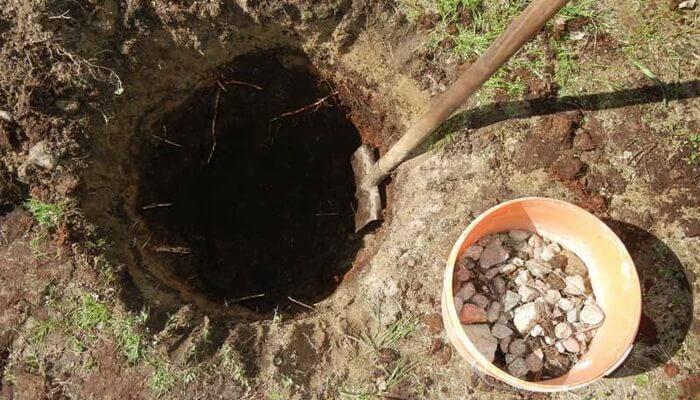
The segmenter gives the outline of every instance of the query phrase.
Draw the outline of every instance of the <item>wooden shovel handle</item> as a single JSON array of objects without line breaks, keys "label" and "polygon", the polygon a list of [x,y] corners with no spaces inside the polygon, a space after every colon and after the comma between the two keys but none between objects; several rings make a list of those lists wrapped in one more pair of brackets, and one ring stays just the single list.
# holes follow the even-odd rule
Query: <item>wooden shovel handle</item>
[{"label": "wooden shovel handle", "polygon": [[535,36],[548,20],[566,4],[569,0],[533,0],[523,12],[515,19],[504,33],[472,64],[461,74],[457,80],[414,124],[401,138],[373,167],[364,184],[365,187],[372,187],[377,185],[435,130],[447,119],[486,81],[528,41]]}]

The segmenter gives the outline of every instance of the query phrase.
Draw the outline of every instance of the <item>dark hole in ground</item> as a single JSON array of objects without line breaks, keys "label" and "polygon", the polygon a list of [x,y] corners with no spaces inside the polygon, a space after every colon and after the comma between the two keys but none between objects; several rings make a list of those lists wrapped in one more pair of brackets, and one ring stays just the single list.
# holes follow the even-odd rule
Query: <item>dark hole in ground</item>
[{"label": "dark hole in ground", "polygon": [[[319,80],[305,57],[287,50],[240,56],[221,70],[221,83],[199,90],[178,109],[156,123],[147,142],[139,144],[141,178],[139,186],[139,205],[173,203],[169,206],[144,210],[140,213],[154,235],[147,249],[155,251],[183,282],[211,299],[225,302],[260,294],[265,296],[239,302],[252,309],[261,312],[303,310],[288,297],[306,303],[318,302],[332,293],[349,267],[360,243],[353,233],[352,203],[354,187],[349,158],[360,143],[358,131],[346,117],[347,111],[334,96],[315,106],[270,122],[275,118],[314,103],[333,92],[328,83]],[[209,163],[213,142],[211,130],[217,93],[219,97],[216,119],[216,147]],[[187,249],[191,254],[176,253]]]}]

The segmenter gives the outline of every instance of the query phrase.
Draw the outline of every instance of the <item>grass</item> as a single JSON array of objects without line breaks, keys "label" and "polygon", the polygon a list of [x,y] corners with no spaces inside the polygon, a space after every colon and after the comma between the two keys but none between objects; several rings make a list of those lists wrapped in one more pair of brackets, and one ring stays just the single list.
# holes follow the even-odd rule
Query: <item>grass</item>
[{"label": "grass", "polygon": [[220,358],[220,365],[224,372],[243,385],[244,387],[249,388],[250,384],[245,372],[245,368],[239,358],[237,354],[229,344],[225,343],[221,348],[219,352]]},{"label": "grass", "polygon": [[52,229],[57,227],[64,213],[63,207],[59,204],[55,204],[45,203],[35,199],[30,199],[24,204],[26,209],[32,214],[39,224],[41,226],[48,229]]},{"label": "grass", "polygon": [[700,134],[694,134],[689,137],[689,142],[691,151],[687,161],[690,163],[700,163]]},{"label": "grass", "polygon": [[644,374],[637,375],[635,378],[635,384],[639,385],[640,386],[645,386],[649,384],[650,382],[650,378],[648,374],[644,373]]}]

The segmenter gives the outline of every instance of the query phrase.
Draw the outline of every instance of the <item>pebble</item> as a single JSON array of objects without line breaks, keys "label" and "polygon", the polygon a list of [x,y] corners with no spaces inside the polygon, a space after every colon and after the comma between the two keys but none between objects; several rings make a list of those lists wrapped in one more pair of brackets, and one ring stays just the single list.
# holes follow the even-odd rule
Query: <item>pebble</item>
[{"label": "pebble", "polygon": [[522,270],[520,271],[519,271],[515,279],[514,278],[514,282],[517,286],[521,286],[529,284],[532,280],[530,273],[526,270]]},{"label": "pebble", "polygon": [[560,301],[562,297],[559,291],[550,289],[551,290],[547,290],[544,297],[546,302],[553,305],[557,304]]},{"label": "pebble", "polygon": [[514,309],[514,314],[513,323],[518,331],[523,335],[530,331],[531,328],[542,319],[545,311],[545,307],[543,303],[539,303],[531,302]]},{"label": "pebble", "polygon": [[504,325],[497,323],[496,322],[491,329],[492,334],[495,338],[499,339],[503,339],[507,337],[509,337],[513,334],[513,330]]},{"label": "pebble", "polygon": [[516,358],[509,364],[507,368],[509,372],[513,375],[517,377],[522,377],[527,374],[529,370],[523,358]]},{"label": "pebble", "polygon": [[459,281],[464,282],[469,280],[473,278],[473,274],[470,270],[465,267],[461,267],[456,270],[456,276]]},{"label": "pebble", "polygon": [[477,349],[489,362],[493,362],[498,344],[497,340],[492,335],[488,325],[484,324],[475,324],[473,325],[462,325],[464,332]]},{"label": "pebble", "polygon": [[541,325],[537,324],[535,325],[534,325],[530,331],[530,336],[534,337],[538,337],[543,335],[544,333],[544,329]]},{"label": "pebble", "polygon": [[521,286],[518,290],[518,294],[524,303],[525,302],[530,302],[534,300],[538,297],[539,293],[538,291],[530,287],[526,286]]},{"label": "pebble", "polygon": [[580,349],[580,346],[578,341],[574,338],[569,338],[565,340],[561,342],[561,343],[566,351],[568,351],[572,353],[579,353]]},{"label": "pebble", "polygon": [[462,286],[456,294],[457,296],[461,297],[463,301],[467,301],[471,299],[471,297],[475,294],[476,290],[473,283],[472,282],[468,282],[463,285]]},{"label": "pebble", "polygon": [[499,268],[501,273],[505,274],[509,274],[513,272],[517,269],[517,266],[511,263],[506,263],[508,264],[501,265]]},{"label": "pebble", "polygon": [[572,335],[573,331],[571,327],[568,323],[562,322],[557,324],[554,328],[555,337],[559,339],[566,339],[568,338]]},{"label": "pebble", "polygon": [[546,278],[550,271],[550,268],[543,264],[537,261],[533,260],[529,260],[525,262],[525,266],[532,275],[538,278]]},{"label": "pebble", "polygon": [[498,276],[497,276],[491,282],[496,293],[500,295],[503,295],[506,291],[506,285],[505,281],[502,277]]},{"label": "pebble", "polygon": [[500,350],[504,353],[508,353],[508,348],[511,341],[511,337],[510,336],[501,340],[499,344]]},{"label": "pebble", "polygon": [[546,262],[550,261],[554,258],[555,254],[555,253],[550,246],[545,246],[547,247],[543,247],[539,254],[539,258],[544,261]]},{"label": "pebble", "polygon": [[540,247],[543,245],[543,241],[542,237],[537,234],[532,234],[528,240],[528,245],[532,247]]},{"label": "pebble", "polygon": [[495,276],[499,274],[499,267],[494,267],[489,269],[484,273],[484,275],[485,277],[490,280],[494,278]]},{"label": "pebble", "polygon": [[570,299],[566,298],[561,298],[557,304],[560,309],[566,312],[570,311],[574,308],[574,304],[573,303]]},{"label": "pebble", "polygon": [[459,313],[459,319],[462,324],[476,324],[480,323],[487,322],[487,316],[485,311],[481,308],[473,304],[469,303],[465,303],[462,307]]},{"label": "pebble", "polygon": [[521,242],[526,240],[531,236],[530,232],[522,230],[512,230],[508,232],[508,234],[510,238],[517,242]]},{"label": "pebble", "polygon": [[57,100],[55,103],[56,107],[64,112],[68,114],[72,114],[76,113],[79,109],[81,104],[77,101],[73,100]]},{"label": "pebble", "polygon": [[7,122],[12,122],[14,119],[11,113],[5,110],[0,110],[0,119],[1,119]]},{"label": "pebble", "polygon": [[517,267],[522,267],[526,264],[525,263],[521,258],[517,257],[513,257],[510,261],[510,263]]},{"label": "pebble", "polygon": [[510,354],[515,356],[519,356],[527,352],[527,345],[525,341],[521,339],[515,339],[510,342],[508,349]]},{"label": "pebble", "polygon": [[461,310],[464,303],[464,300],[459,296],[454,296],[453,298],[455,310],[456,310],[458,314]]},{"label": "pebble", "polygon": [[[537,355],[533,352],[528,355],[525,359],[525,363],[527,367],[530,372],[536,373],[542,370],[543,366],[543,357]],[[540,352],[541,354],[541,349]]]},{"label": "pebble", "polygon": [[571,323],[575,323],[578,322],[579,318],[579,312],[581,312],[577,309],[575,308],[567,312],[566,317],[567,322]]},{"label": "pebble", "polygon": [[533,288],[537,290],[541,293],[546,293],[547,289],[548,291],[548,287],[547,284],[543,281],[538,279],[534,281],[534,282],[532,285]]},{"label": "pebble", "polygon": [[692,10],[696,8],[697,2],[696,0],[687,0],[680,2],[678,5],[678,9],[683,10]]},{"label": "pebble", "polygon": [[573,295],[582,295],[585,289],[585,285],[583,277],[579,275],[570,275],[565,278],[566,285],[564,289],[565,293]]},{"label": "pebble", "polygon": [[494,322],[498,320],[502,309],[501,303],[495,301],[490,304],[488,308],[487,313],[488,322]]},{"label": "pebble", "polygon": [[496,241],[493,241],[487,245],[481,253],[479,260],[480,265],[482,269],[487,269],[495,265],[503,262],[507,260],[509,256],[508,252],[501,244]]},{"label": "pebble", "polygon": [[562,342],[558,342],[554,344],[556,349],[559,353],[564,353],[566,350]]},{"label": "pebble", "polygon": [[565,285],[566,285],[564,279],[563,279],[557,274],[553,273],[548,275],[545,281],[550,288],[556,290],[560,290],[564,289]]},{"label": "pebble", "polygon": [[554,319],[557,319],[563,316],[564,315],[561,310],[557,307],[553,307],[555,308],[551,311],[550,317]]},{"label": "pebble", "polygon": [[507,290],[502,300],[503,306],[503,310],[507,312],[508,311],[509,311],[519,304],[520,300],[520,296],[516,293],[510,290]]},{"label": "pebble", "polygon": [[549,336],[545,336],[544,339],[544,340],[547,345],[551,345],[555,343],[555,339]]},{"label": "pebble", "polygon": [[484,310],[488,307],[490,302],[488,298],[485,296],[481,294],[476,294],[471,297],[470,302],[471,302],[476,305],[480,308]]},{"label": "pebble", "polygon": [[465,256],[470,258],[475,261],[479,259],[480,256],[484,249],[484,248],[480,246],[475,244],[476,245],[472,245],[465,250],[464,254]]},{"label": "pebble", "polygon": [[561,254],[567,257],[567,263],[563,271],[568,275],[579,275],[585,278],[588,274],[588,271],[584,263],[572,252],[568,250],[563,250]]},{"label": "pebble", "polygon": [[44,169],[49,170],[53,169],[56,165],[57,160],[51,152],[48,143],[44,141],[39,141],[29,150],[28,161],[29,162]]},{"label": "pebble", "polygon": [[591,325],[596,325],[603,321],[604,317],[602,310],[596,305],[592,304],[588,304],[583,307],[580,313],[579,317],[582,322]]}]

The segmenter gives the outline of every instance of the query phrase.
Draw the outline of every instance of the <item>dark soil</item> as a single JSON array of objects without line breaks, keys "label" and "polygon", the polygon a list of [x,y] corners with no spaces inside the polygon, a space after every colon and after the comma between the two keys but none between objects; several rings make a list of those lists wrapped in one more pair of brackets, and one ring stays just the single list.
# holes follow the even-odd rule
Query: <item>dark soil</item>
[{"label": "dark soil", "polygon": [[[346,117],[346,109],[339,105],[329,85],[316,77],[307,59],[297,53],[277,51],[240,56],[222,69],[219,81],[194,93],[181,107],[150,127],[151,135],[140,135],[133,148],[139,152],[141,174],[139,202],[143,218],[154,234],[149,249],[161,253],[176,275],[207,297],[224,302],[260,294],[265,296],[242,301],[243,305],[260,312],[303,309],[290,301],[289,297],[305,303],[314,303],[328,296],[342,279],[359,244],[353,232],[352,202],[354,189],[352,172],[349,163],[350,155],[360,144],[358,132]],[[169,206],[148,209],[148,204],[173,203]]]}]

